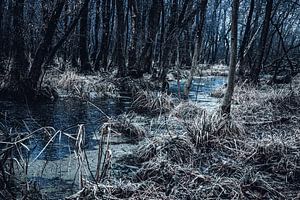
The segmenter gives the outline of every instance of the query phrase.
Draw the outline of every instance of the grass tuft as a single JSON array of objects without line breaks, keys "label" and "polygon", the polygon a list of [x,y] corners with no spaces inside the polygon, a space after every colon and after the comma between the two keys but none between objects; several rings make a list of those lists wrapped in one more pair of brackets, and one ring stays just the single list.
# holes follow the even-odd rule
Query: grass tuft
[{"label": "grass tuft", "polygon": [[90,99],[92,99],[104,96],[110,96],[112,97],[119,96],[119,91],[114,83],[111,78],[107,76],[93,75],[84,75],[78,74],[73,71],[65,71],[64,73],[55,75],[51,74],[47,75],[44,82],[47,84],[57,88],[60,96],[78,96]]},{"label": "grass tuft", "polygon": [[174,103],[172,98],[171,95],[169,95],[165,93],[149,91],[139,91],[134,97],[134,99],[132,105],[133,110],[137,112],[138,113],[146,113],[152,115],[157,115],[165,113],[170,111],[174,107]]},{"label": "grass tuft", "polygon": [[201,108],[194,103],[190,102],[182,102],[172,110],[171,115],[183,120],[194,120],[194,118],[198,116],[202,116],[206,111],[206,110]]},{"label": "grass tuft", "polygon": [[135,122],[133,120],[134,116],[128,114],[124,114],[112,119],[111,118],[108,122],[104,123],[102,127],[101,128],[101,132],[106,133],[109,127],[110,129],[111,127],[112,134],[116,134],[131,139],[136,139],[140,140],[144,138],[146,134],[146,131],[140,126]]},{"label": "grass tuft", "polygon": [[197,116],[194,120],[189,122],[185,124],[187,132],[191,139],[197,147],[200,147],[214,145],[212,146],[219,144],[220,140],[224,140],[241,137],[245,134],[245,130],[243,125],[234,120],[234,119],[222,116],[219,112],[217,112],[210,114],[204,112],[202,115]]}]

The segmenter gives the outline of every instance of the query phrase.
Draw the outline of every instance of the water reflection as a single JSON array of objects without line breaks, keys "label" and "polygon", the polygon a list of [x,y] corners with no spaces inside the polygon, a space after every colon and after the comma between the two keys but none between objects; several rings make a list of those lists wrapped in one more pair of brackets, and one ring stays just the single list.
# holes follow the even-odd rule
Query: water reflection
[{"label": "water reflection", "polygon": [[[202,77],[194,78],[193,80],[191,89],[189,95],[189,99],[190,99],[197,102],[202,106],[208,109],[212,109],[218,106],[218,99],[211,97],[210,94],[215,90],[223,86],[226,82],[227,78],[222,76],[209,76],[207,77]],[[170,84],[170,92],[174,94],[176,96],[178,96],[178,88],[177,81],[172,81]],[[180,83],[180,91],[182,97],[183,95],[184,87],[186,80],[181,80]]]},{"label": "water reflection", "polygon": [[[106,117],[102,112],[109,116],[116,116],[128,111],[131,104],[131,99],[125,98],[116,99],[104,98],[96,99],[89,103],[77,98],[62,98],[53,103],[43,102],[28,104],[5,101],[0,102],[0,123],[12,129],[12,132],[32,131],[47,126],[53,127],[56,130],[61,130],[76,137],[79,124],[84,124],[86,135],[86,147],[89,160],[90,158],[91,170],[96,169],[97,152],[96,147],[98,142],[95,139],[94,134],[98,132]],[[48,143],[51,137],[56,132],[52,131],[49,135],[42,129],[33,139],[29,141],[27,145],[31,148],[30,157],[31,160],[39,156],[36,162],[29,169],[29,178],[35,180],[40,184],[42,188],[47,188],[50,196],[62,198],[67,194],[60,193],[62,188],[71,190],[76,172],[77,160],[71,158],[75,141],[64,135],[55,137],[53,142],[49,144],[43,153],[39,155],[41,151]],[[198,78],[194,79],[190,93],[190,99],[198,102],[207,108],[212,108],[217,105],[217,100],[209,95],[215,89],[222,86],[226,81],[226,77],[206,77],[204,78]],[[117,157],[122,155],[122,153],[132,151],[134,145],[122,142],[117,138],[112,138],[111,148],[113,157]],[[173,95],[177,96],[177,82],[175,81],[170,83],[170,91]],[[180,84],[182,94],[185,82],[183,79]]]},{"label": "water reflection", "polygon": [[[89,150],[93,150],[97,143],[94,138],[94,134],[98,132],[106,117],[102,112],[109,116],[116,116],[126,111],[128,111],[131,103],[130,99],[126,98],[115,99],[107,98],[102,98],[96,99],[91,102],[90,103],[77,98],[63,98],[53,103],[49,102],[43,102],[28,104],[5,101],[0,102],[0,122],[9,127],[13,128],[13,132],[32,131],[41,127],[50,126],[57,130],[61,130],[66,132],[75,136],[77,132],[79,124],[85,124],[86,136],[86,148]],[[190,99],[198,102],[208,109],[217,106],[217,99],[210,97],[210,93],[214,90],[222,86],[226,81],[226,77],[202,77],[193,79],[192,87],[189,95]],[[70,138],[62,134],[61,137],[56,137],[54,141],[48,146],[44,153],[40,155],[39,159],[52,161],[57,159],[61,159],[69,155],[74,143]],[[33,150],[30,153],[32,158],[36,157],[40,151],[44,148],[50,138],[50,137],[42,131],[34,137],[29,144]],[[177,82],[175,81],[170,83],[170,92],[176,96],[178,92]],[[180,82],[181,93],[183,93],[185,79]]]},{"label": "water reflection", "polygon": [[[96,142],[93,138],[95,132],[97,132],[102,124],[106,119],[105,115],[98,109],[100,109],[109,116],[115,116],[120,114],[129,109],[130,101],[127,99],[114,99],[106,98],[96,99],[89,103],[76,98],[67,98],[63,99],[60,99],[53,103],[45,102],[30,104],[25,104],[6,101],[0,102],[1,123],[13,128],[13,132],[18,132],[31,131],[48,126],[52,127],[56,130],[61,130],[73,135],[77,133],[79,123],[80,124],[84,124],[86,133],[86,147],[89,151],[94,148]],[[70,138],[62,134],[61,137],[55,137],[54,141],[48,146],[44,153],[40,155],[39,159],[51,161],[56,159],[60,159],[69,155],[73,142]],[[33,149],[30,153],[32,158],[36,157],[48,142],[50,138],[45,131],[40,131],[30,142],[28,145]]]}]

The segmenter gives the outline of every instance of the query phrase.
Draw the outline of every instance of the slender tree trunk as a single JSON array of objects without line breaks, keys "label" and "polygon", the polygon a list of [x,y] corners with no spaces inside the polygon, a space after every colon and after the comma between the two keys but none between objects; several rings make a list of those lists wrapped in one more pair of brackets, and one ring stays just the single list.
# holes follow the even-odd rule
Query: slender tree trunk
[{"label": "slender tree trunk", "polygon": [[182,64],[186,66],[191,66],[192,64],[192,60],[190,52],[191,52],[191,47],[190,49],[191,43],[191,38],[190,33],[188,27],[186,31],[185,30],[184,40],[185,40],[183,45],[184,47],[183,54],[181,60],[182,60]]},{"label": "slender tree trunk", "polygon": [[188,98],[189,92],[191,88],[192,84],[193,77],[196,70],[197,64],[200,59],[200,51],[202,43],[203,34],[203,30],[205,22],[206,11],[208,0],[201,0],[200,11],[200,21],[197,30],[195,43],[196,43],[194,51],[193,60],[192,64],[191,71],[188,78],[184,88],[184,98]]},{"label": "slender tree trunk", "polygon": [[[92,59],[94,63],[96,58],[96,57],[99,47],[99,35],[100,19],[100,0],[96,0],[96,9],[95,7],[96,11],[95,22],[94,33],[95,31],[94,35],[95,45],[93,50]],[[105,4],[103,3],[107,0],[105,0],[101,3]],[[104,13],[104,10],[103,11]]]},{"label": "slender tree trunk", "polygon": [[79,51],[80,57],[80,65],[81,69],[79,70],[83,73],[86,73],[91,72],[92,69],[89,61],[88,44],[87,45],[88,39],[88,12],[89,4],[90,0],[85,0],[86,6],[85,6],[82,14],[80,20],[80,32],[79,43],[79,47],[80,53]]},{"label": "slender tree trunk", "polygon": [[[69,18],[68,12],[69,8],[69,6],[68,2],[67,2],[64,9],[64,33],[65,35],[68,30]],[[65,64],[66,63],[68,54],[69,54],[68,49],[68,45],[70,44],[65,44],[63,48],[63,52],[62,53]],[[64,72],[65,68],[65,65],[63,65],[62,69]]]},{"label": "slender tree trunk", "polygon": [[230,115],[232,98],[234,90],[235,73],[236,69],[237,59],[237,48],[238,20],[239,0],[233,0],[232,5],[231,29],[231,44],[230,63],[230,69],[228,79],[228,83],[226,92],[221,106],[222,112],[222,114],[229,115]]},{"label": "slender tree trunk", "polygon": [[[0,55],[0,60],[1,58],[4,54],[3,51],[4,51],[3,44],[4,44],[3,37],[3,25],[2,21],[3,19],[4,1],[2,0],[0,0],[0,52],[1,50]],[[0,67],[0,72],[1,70],[1,65]]]},{"label": "slender tree trunk", "polygon": [[97,57],[95,63],[95,69],[97,72],[100,68],[100,64],[104,70],[107,70],[108,66],[108,54],[109,50],[110,26],[110,19],[111,13],[110,15],[111,4],[111,0],[103,0],[102,5],[102,11],[103,27],[101,45],[100,50],[97,55]]},{"label": "slender tree trunk", "polygon": [[146,43],[142,51],[139,64],[140,64],[140,68],[142,69],[143,73],[150,73],[152,64],[153,51],[155,39],[156,39],[156,35],[159,29],[159,22],[162,8],[161,5],[161,1],[163,0],[153,0],[152,3],[149,13],[148,29]]},{"label": "slender tree trunk", "polygon": [[45,35],[42,40],[36,52],[29,74],[29,80],[31,89],[36,90],[37,90],[40,85],[41,81],[41,77],[43,72],[43,64],[45,63],[45,59],[52,44],[52,42],[55,32],[56,31],[58,22],[63,9],[64,5],[66,1],[64,0],[58,0],[54,10],[51,16],[47,25],[46,26]]},{"label": "slender tree trunk", "polygon": [[[47,64],[52,60],[56,53],[59,49],[66,41],[69,37],[72,32],[76,32],[76,27],[86,6],[87,6],[88,2],[85,2],[85,4],[83,4],[78,14],[70,24],[68,28],[67,26],[63,36],[60,39],[54,46],[51,50],[49,55],[45,64]],[[72,51],[72,58],[74,54],[74,51]],[[74,44],[69,44],[72,46]],[[72,42],[74,43],[74,41]]]},{"label": "slender tree trunk", "polygon": [[126,9],[126,13],[124,27],[125,31],[126,35],[125,33],[124,51],[125,59],[125,63],[128,63],[128,44],[130,45],[128,40],[130,39],[129,36],[130,29],[129,25],[130,11],[129,4],[128,0],[127,0],[128,4]]},{"label": "slender tree trunk", "polygon": [[265,10],[265,15],[263,23],[263,26],[260,39],[259,45],[257,51],[258,51],[257,54],[255,61],[254,67],[251,70],[251,79],[252,83],[257,84],[259,81],[259,76],[261,71],[263,59],[265,51],[267,40],[267,35],[268,37],[270,23],[273,7],[273,0],[267,0],[267,2]]},{"label": "slender tree trunk", "polygon": [[251,0],[250,3],[249,13],[248,13],[246,25],[244,33],[243,38],[239,51],[239,60],[240,64],[238,70],[238,74],[239,78],[244,79],[245,72],[244,65],[245,65],[244,60],[244,52],[247,45],[249,41],[250,37],[250,31],[252,19],[254,9],[255,1],[256,0]]},{"label": "slender tree trunk", "polygon": [[129,71],[136,71],[137,74],[135,75],[138,75],[138,71],[140,71],[136,68],[137,56],[137,50],[138,34],[138,30],[140,30],[139,26],[140,22],[140,15],[138,11],[136,0],[129,0],[129,6],[131,14],[131,35],[129,51],[128,66]]},{"label": "slender tree trunk", "polygon": [[14,81],[18,84],[19,81],[24,79],[27,74],[27,72],[29,64],[25,54],[25,42],[23,30],[24,22],[23,14],[24,10],[24,0],[15,0],[14,3],[13,13],[14,17],[13,19],[14,35],[14,40],[13,49],[15,50],[13,58],[14,60],[13,67],[10,74],[11,76],[11,80],[9,81]]},{"label": "slender tree trunk", "polygon": [[28,60],[26,59],[25,52],[25,46],[23,29],[24,21],[23,15],[24,9],[24,0],[14,0],[13,3],[13,30],[14,28],[13,35],[13,62],[7,78],[5,81],[4,87],[0,90],[4,90],[0,92],[6,92],[10,94],[18,96],[23,94],[25,88],[23,84],[26,77],[29,64]]},{"label": "slender tree trunk", "polygon": [[[192,21],[199,10],[199,6],[196,6],[193,10],[193,1],[187,0],[184,1],[182,8],[179,15],[178,14],[178,1],[174,0],[172,4],[168,30],[167,33],[163,54],[163,59],[161,64],[161,68],[159,76],[160,82],[162,82],[162,88],[161,86],[162,91],[166,91],[167,82],[166,78],[168,71],[169,67],[168,65],[170,60],[172,49],[176,47],[173,45],[177,43],[176,42],[175,38],[180,38],[182,32],[188,23],[189,25],[190,21]],[[201,3],[200,6],[201,8]]]},{"label": "slender tree trunk", "polygon": [[116,53],[116,63],[118,68],[118,72],[117,76],[120,77],[126,75],[125,62],[125,58],[124,51],[125,53],[124,46],[124,37],[125,29],[124,16],[124,12],[123,7],[124,9],[124,4],[123,0],[116,0],[117,22],[117,32]]},{"label": "slender tree trunk", "polygon": [[281,33],[280,29],[277,24],[273,24],[273,25],[275,28],[279,36],[279,37],[282,47],[284,54],[287,60],[291,70],[291,74],[292,76],[296,75],[293,64],[289,56],[288,57],[288,52],[284,42],[284,40],[282,32]]},{"label": "slender tree trunk", "polygon": [[[176,48],[176,44],[175,37],[179,37],[179,35],[175,35],[176,29],[178,25],[179,21],[178,12],[178,4],[177,0],[173,0],[171,7],[171,11],[170,16],[168,22],[169,26],[168,26],[166,39],[164,43],[164,47],[162,60],[160,68],[159,78],[161,83],[162,83],[161,89],[163,92],[166,91],[168,83],[167,82],[166,78],[168,70],[169,64],[171,62],[172,54],[170,54],[172,48]],[[184,4],[185,6],[187,1],[186,0]],[[179,16],[184,18],[184,13],[183,16]]]}]

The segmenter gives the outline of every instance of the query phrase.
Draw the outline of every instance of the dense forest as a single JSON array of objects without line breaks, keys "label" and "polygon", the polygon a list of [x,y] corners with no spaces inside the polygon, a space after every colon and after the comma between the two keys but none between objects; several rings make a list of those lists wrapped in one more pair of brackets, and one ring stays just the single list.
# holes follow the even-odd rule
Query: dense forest
[{"label": "dense forest", "polygon": [[[229,64],[231,21],[231,1],[193,1],[189,0],[181,1],[141,1],[137,0],[119,1],[98,1],[94,0],[76,1],[9,1],[1,0],[1,39],[1,74],[8,74],[6,82],[2,89],[9,93],[37,92],[43,78],[44,71],[50,69],[56,59],[65,66],[68,63],[80,73],[91,73],[101,71],[108,71],[117,68],[117,77],[131,76],[135,78],[140,77],[145,73],[149,73],[163,83],[169,70],[177,66],[181,68],[189,68],[200,63],[214,64],[218,63]],[[247,79],[255,84],[259,83],[259,76],[264,72],[271,71],[273,82],[278,82],[278,76],[283,73],[286,77],[283,81],[287,82],[298,72],[297,65],[299,61],[299,2],[293,0],[285,1],[261,1],[250,0],[240,2],[237,32],[238,48],[238,75],[242,80]]]},{"label": "dense forest", "polygon": [[[75,141],[69,145],[76,156],[78,169],[75,175],[79,192],[69,192],[58,198],[83,199],[195,199],[285,199],[300,198],[300,146],[299,142],[300,106],[300,0],[99,0],[0,0],[0,198],[47,199],[43,191],[30,184],[29,165],[38,160],[51,145],[56,145],[55,138],[63,136]],[[41,113],[54,112],[50,107],[43,110],[43,106],[66,104],[66,108],[78,100],[85,111],[89,112],[87,106],[95,107],[105,120],[98,123],[97,140],[97,163],[89,162],[87,144],[91,145],[85,137],[88,133],[88,120],[76,113],[78,121],[71,122],[78,128],[75,134],[57,130],[54,122],[63,118],[49,114],[51,119],[48,124]],[[120,134],[140,143],[136,151],[131,146],[126,154],[114,161],[110,138]],[[129,99],[130,108],[122,108],[120,113],[107,114],[114,108],[105,106],[123,103],[124,96]],[[32,142],[40,134],[46,134],[38,154]],[[114,177],[112,173],[120,164],[130,172]],[[28,116],[21,119],[21,112],[27,109],[35,126],[28,125]],[[32,116],[34,112],[33,105],[38,106],[39,114]],[[69,115],[73,115],[76,106]],[[25,107],[18,110],[21,104]],[[67,123],[63,127],[68,130]]]}]

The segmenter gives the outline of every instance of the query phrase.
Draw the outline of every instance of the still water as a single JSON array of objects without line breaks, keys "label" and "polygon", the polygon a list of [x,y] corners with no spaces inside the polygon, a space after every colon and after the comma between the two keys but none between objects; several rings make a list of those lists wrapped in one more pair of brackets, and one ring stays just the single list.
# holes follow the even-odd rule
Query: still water
[{"label": "still water", "polygon": [[[131,99],[127,97],[117,99],[105,98],[94,99],[91,103],[75,98],[62,98],[53,103],[43,102],[33,104],[19,103],[4,101],[0,101],[0,126],[8,131],[12,133],[32,132],[42,127],[52,127],[56,130],[60,130],[76,137],[77,132],[80,124],[84,124],[86,136],[85,140],[88,157],[92,172],[95,172],[97,159],[98,136],[100,128],[107,118],[103,113],[111,117],[117,116],[130,110]],[[77,160],[74,155],[74,141],[62,134],[55,137],[51,143],[47,145],[51,136],[47,136],[46,130],[39,130],[26,145],[30,148],[28,152],[24,147],[22,153],[29,156],[31,162],[27,172],[29,180],[37,183],[49,199],[59,199],[69,195],[78,189],[76,176],[77,174]],[[196,101],[202,106],[208,109],[212,109],[218,106],[218,99],[210,97],[210,93],[214,90],[222,86],[226,81],[226,77],[205,77],[201,78],[196,78],[193,82],[191,90],[189,95],[191,100]],[[123,155],[131,152],[139,143],[129,142],[125,139],[119,136],[115,136],[111,138],[111,147],[112,155],[115,161]],[[170,92],[176,97],[178,94],[178,86],[176,81],[170,83]],[[122,173],[118,164],[113,162],[113,168],[112,173]],[[181,81],[180,87],[182,94],[185,81]],[[19,173],[24,173],[21,169]]]},{"label": "still water", "polygon": [[[227,78],[222,76],[208,76],[206,77],[200,77],[193,79],[192,86],[190,90],[189,97],[190,100],[197,102],[200,106],[210,110],[216,108],[219,104],[219,99],[210,96],[211,93],[215,90],[221,87],[223,87],[226,82]],[[177,81],[172,81],[170,84],[170,89],[171,93],[178,97],[178,85]],[[180,83],[180,93],[182,97],[183,95],[184,85],[186,81],[187,80],[181,80]]]}]

